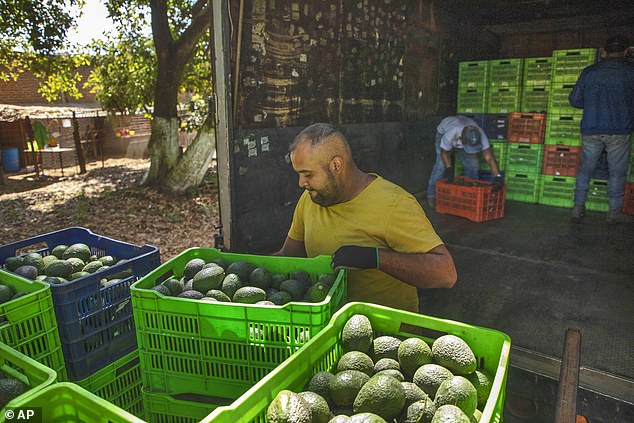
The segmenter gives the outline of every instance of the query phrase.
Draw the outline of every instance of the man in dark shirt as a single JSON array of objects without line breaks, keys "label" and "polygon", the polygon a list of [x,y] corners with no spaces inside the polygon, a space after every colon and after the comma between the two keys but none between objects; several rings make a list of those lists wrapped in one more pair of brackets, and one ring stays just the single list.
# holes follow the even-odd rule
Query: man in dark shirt
[{"label": "man in dark shirt", "polygon": [[580,222],[585,213],[585,204],[589,187],[589,181],[604,148],[607,152],[609,176],[608,186],[609,210],[607,217],[608,223],[633,223],[634,218],[622,213],[625,181],[628,168],[631,145],[629,138],[634,128],[634,67],[627,63],[624,59],[630,41],[624,36],[617,35],[607,39],[602,60],[584,69],[569,96],[570,105],[584,110],[581,125],[583,152],[581,166],[577,174],[574,204],[572,215],[573,222]]}]

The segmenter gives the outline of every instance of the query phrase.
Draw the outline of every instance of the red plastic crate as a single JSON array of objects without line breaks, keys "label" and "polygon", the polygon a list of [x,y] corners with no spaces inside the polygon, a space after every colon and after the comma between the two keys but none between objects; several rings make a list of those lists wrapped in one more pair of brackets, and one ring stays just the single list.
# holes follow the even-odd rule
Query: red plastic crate
[{"label": "red plastic crate", "polygon": [[581,163],[582,151],[582,147],[576,147],[560,145],[544,145],[543,162],[542,173],[546,175],[563,176],[575,176]]},{"label": "red plastic crate", "polygon": [[546,124],[546,114],[542,113],[529,113],[513,112],[509,114],[508,124],[507,139],[511,142],[544,144]]},{"label": "red plastic crate", "polygon": [[634,182],[626,182],[625,186],[624,201],[622,211],[627,214],[634,215]]},{"label": "red plastic crate", "polygon": [[[492,182],[476,180],[461,176],[454,179],[454,183],[450,184],[445,180],[438,180],[436,186],[436,212],[443,214],[449,214],[464,217],[475,222],[481,222],[495,219],[502,218],[504,214],[505,194],[505,187],[501,190],[497,192],[493,192]],[[463,184],[474,184],[474,186],[467,186]]]}]

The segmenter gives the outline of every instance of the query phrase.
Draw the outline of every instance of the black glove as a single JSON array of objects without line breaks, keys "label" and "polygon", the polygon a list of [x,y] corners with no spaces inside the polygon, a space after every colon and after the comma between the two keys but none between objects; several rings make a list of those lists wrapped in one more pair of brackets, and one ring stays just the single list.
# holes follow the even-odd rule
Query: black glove
[{"label": "black glove", "polygon": [[332,255],[331,267],[336,271],[342,268],[354,270],[365,269],[378,269],[379,265],[378,248],[374,247],[348,246],[342,246]]},{"label": "black glove", "polygon": [[453,183],[454,177],[454,170],[453,166],[452,166],[445,168],[445,169],[442,177],[446,179],[448,183]]},{"label": "black glove", "polygon": [[504,177],[500,174],[499,174],[494,178],[492,191],[494,192],[498,192],[499,191],[503,188],[504,184]]}]

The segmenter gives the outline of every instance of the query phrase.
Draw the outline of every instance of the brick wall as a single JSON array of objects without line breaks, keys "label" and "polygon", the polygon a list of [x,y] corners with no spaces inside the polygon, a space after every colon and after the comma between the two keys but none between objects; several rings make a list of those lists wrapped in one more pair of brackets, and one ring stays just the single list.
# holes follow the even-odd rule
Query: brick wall
[{"label": "brick wall", "polygon": [[[21,74],[16,81],[0,81],[0,102],[6,104],[63,104],[64,100],[60,100],[50,103],[45,100],[38,91],[40,80],[35,77],[29,70]],[[79,67],[79,74],[83,77],[78,86],[83,97],[79,99],[68,98],[66,102],[79,103],[96,103],[95,95],[90,93],[88,89],[82,88],[90,73],[92,68],[85,66]]]}]

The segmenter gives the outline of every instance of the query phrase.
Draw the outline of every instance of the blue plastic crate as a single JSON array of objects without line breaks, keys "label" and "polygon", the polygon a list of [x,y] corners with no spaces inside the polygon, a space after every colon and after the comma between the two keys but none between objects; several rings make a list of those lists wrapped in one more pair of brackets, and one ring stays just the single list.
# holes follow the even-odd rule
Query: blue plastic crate
[{"label": "blue plastic crate", "polygon": [[[44,256],[50,254],[54,247],[61,244],[70,245],[77,243],[83,243],[89,246],[93,254],[99,257],[109,255],[127,261],[96,273],[74,280],[62,285],[51,285],[52,296],[69,379],[73,381],[84,379],[96,371],[118,359],[136,348],[136,338],[130,296],[130,287],[134,282],[160,265],[159,248],[150,245],[138,246],[98,235],[85,228],[74,227],[33,237],[0,247],[0,264],[9,256],[20,255],[27,252],[37,251]],[[100,280],[124,271],[129,274],[120,281],[105,288],[100,285]]]}]

